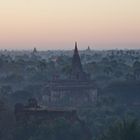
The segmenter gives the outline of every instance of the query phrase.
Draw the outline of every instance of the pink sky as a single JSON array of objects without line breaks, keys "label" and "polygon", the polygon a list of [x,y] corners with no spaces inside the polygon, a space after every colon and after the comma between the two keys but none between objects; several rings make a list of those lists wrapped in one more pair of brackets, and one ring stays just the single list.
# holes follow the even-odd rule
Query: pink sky
[{"label": "pink sky", "polygon": [[81,49],[85,49],[88,45],[94,49],[117,48],[140,48],[140,0],[58,0],[1,0],[0,3],[0,49],[31,49],[36,46],[39,49],[73,49],[73,41],[78,41]]}]

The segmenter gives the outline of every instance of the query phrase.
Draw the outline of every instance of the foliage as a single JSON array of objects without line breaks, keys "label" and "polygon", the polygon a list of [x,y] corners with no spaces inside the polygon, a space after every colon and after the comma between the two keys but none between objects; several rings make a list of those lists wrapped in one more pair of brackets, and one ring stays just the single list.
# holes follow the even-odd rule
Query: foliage
[{"label": "foliage", "polygon": [[139,140],[140,138],[140,126],[138,121],[136,120],[124,120],[122,121],[117,123],[109,128],[109,130],[104,134],[103,135],[100,140]]}]

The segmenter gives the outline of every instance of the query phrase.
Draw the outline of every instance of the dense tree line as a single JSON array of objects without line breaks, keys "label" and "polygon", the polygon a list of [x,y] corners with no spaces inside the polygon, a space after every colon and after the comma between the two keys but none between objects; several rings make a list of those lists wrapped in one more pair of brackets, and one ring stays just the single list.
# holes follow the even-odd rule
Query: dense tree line
[{"label": "dense tree line", "polygon": [[[140,103],[139,104],[140,94],[140,61],[139,52],[135,51],[129,51],[117,50],[119,51],[96,52],[81,54],[81,58],[83,65],[85,71],[90,74],[92,80],[96,81],[99,90],[97,104],[84,105],[78,108],[78,113],[79,117],[83,119],[88,126],[92,134],[92,140],[140,140],[140,135],[139,137],[140,132],[139,119],[137,122],[135,119],[140,117],[140,113],[139,109]],[[25,103],[29,98],[34,97],[38,98],[41,103],[40,95],[44,86],[47,82],[51,80],[55,77],[62,79],[68,79],[71,71],[71,56],[62,53],[61,55],[53,54],[47,59],[45,59],[40,56],[33,54],[30,56],[26,55],[15,57],[8,55],[1,55],[0,58],[0,123],[0,139],[5,140],[42,140],[46,139],[53,140],[63,139],[68,140],[85,140],[85,132],[79,123],[70,123],[64,120],[56,120],[53,124],[49,124],[46,122],[40,123],[38,126],[31,122],[28,126],[24,125],[17,125],[15,120],[14,111],[14,107],[15,103],[20,102]],[[134,118],[134,119],[121,119],[127,117]]]}]

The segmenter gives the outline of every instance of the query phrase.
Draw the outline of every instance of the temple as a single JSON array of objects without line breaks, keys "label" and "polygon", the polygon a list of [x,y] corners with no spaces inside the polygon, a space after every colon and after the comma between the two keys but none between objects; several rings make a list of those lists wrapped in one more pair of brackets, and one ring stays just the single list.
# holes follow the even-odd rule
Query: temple
[{"label": "temple", "polygon": [[75,43],[75,47],[73,56],[72,61],[71,69],[72,69],[70,74],[69,79],[65,80],[56,79],[51,81],[47,84],[43,90],[42,94],[42,98],[45,103],[49,106],[50,105],[58,106],[59,105],[78,106],[82,105],[86,103],[92,103],[96,101],[97,97],[97,87],[94,81],[91,80],[89,74],[85,73],[82,66],[81,61],[78,50],[77,43],[76,41]]},{"label": "temple", "polygon": [[76,109],[72,108],[56,108],[52,107],[54,108],[43,107],[39,105],[38,104],[37,100],[34,98],[30,98],[32,99],[29,99],[27,104],[26,105],[19,103],[18,102],[15,106],[15,113],[16,121],[19,122],[23,123],[27,123],[31,121],[35,121],[35,122],[39,121],[40,122],[44,120],[48,121],[52,121],[57,119],[64,118],[65,120],[72,121],[80,121],[77,115],[77,113]]},{"label": "temple", "polygon": [[32,124],[38,125],[42,123],[42,122],[47,125],[50,124],[51,124],[52,127],[53,123],[54,125],[56,120],[63,120],[72,124],[76,123],[77,124],[78,122],[80,128],[84,135],[83,135],[85,140],[91,140],[92,138],[92,133],[91,133],[89,128],[88,127],[85,123],[85,121],[80,119],[77,114],[77,110],[73,108],[64,108],[44,107],[40,106],[35,98],[30,98],[32,99],[29,99],[27,104],[24,105],[24,104],[19,103],[15,104],[15,118],[18,125],[18,126],[22,126],[24,125],[27,127],[31,125]]}]

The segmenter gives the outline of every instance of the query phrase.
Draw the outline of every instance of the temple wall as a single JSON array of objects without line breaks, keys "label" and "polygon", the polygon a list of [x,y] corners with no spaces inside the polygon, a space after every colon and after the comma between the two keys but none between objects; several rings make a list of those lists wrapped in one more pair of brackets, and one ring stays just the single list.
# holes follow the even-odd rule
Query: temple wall
[{"label": "temple wall", "polygon": [[62,103],[65,101],[66,102],[70,104],[81,105],[79,104],[87,103],[92,102],[90,103],[96,102],[97,98],[97,89],[78,89],[64,90],[60,89],[62,90],[58,89],[60,90],[51,90],[49,95],[45,94],[43,96],[43,100],[44,102],[49,104],[50,103],[56,103],[56,102],[61,104]]}]

